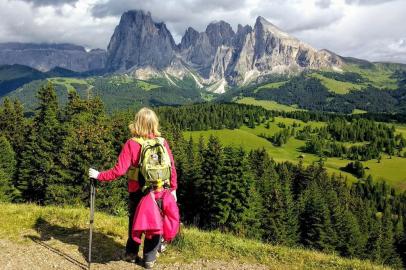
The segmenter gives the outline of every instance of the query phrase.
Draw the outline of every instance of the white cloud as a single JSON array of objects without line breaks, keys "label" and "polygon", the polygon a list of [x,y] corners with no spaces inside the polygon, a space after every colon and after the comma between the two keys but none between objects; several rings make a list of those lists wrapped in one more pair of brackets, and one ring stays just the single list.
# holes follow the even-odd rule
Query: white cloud
[{"label": "white cloud", "polygon": [[387,3],[380,3],[376,5],[360,6],[343,6],[344,17],[336,23],[322,29],[304,31],[296,34],[298,38],[302,39],[319,48],[326,48],[345,56],[351,56],[374,61],[394,61],[406,63],[406,55],[404,51],[395,50],[393,45],[402,40],[406,39],[406,26],[404,16],[404,12],[406,9],[406,3],[403,1],[387,1]]},{"label": "white cloud", "polygon": [[176,40],[179,41],[187,27],[191,26],[200,31],[204,31],[208,23],[214,20],[223,20],[229,22],[235,30],[238,23],[253,25],[257,16],[263,16],[282,29],[318,48],[326,48],[346,56],[352,56],[372,60],[402,61],[406,63],[405,46],[406,34],[406,24],[403,14],[406,9],[406,1],[398,0],[235,0],[90,0],[0,0],[0,42],[18,41],[23,42],[69,42],[92,48],[106,48],[110,38],[123,12],[130,9],[142,9],[151,12],[154,20],[165,22]]}]

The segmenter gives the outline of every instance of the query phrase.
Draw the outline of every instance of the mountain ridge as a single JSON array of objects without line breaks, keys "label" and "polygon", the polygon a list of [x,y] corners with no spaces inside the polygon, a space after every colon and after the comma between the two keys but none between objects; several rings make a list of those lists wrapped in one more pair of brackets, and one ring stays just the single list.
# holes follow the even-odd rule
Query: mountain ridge
[{"label": "mountain ridge", "polygon": [[178,79],[193,78],[197,87],[204,88],[216,93],[223,93],[229,88],[263,80],[263,78],[272,74],[295,74],[307,69],[333,68],[338,69],[344,64],[343,58],[326,50],[318,50],[286,33],[259,15],[254,26],[239,24],[235,32],[230,24],[222,20],[209,23],[204,31],[200,32],[191,27],[187,28],[178,45],[164,22],[157,22],[153,20],[150,12],[139,10],[130,10],[123,14],[111,37],[107,50],[95,49],[88,51],[82,46],[66,43],[57,44],[47,43],[41,44],[12,42],[0,44],[0,65],[9,65],[16,64],[25,65],[46,72],[55,67],[59,67],[77,72],[85,72],[93,70],[102,70],[107,74],[127,74],[144,79],[156,77],[165,78],[172,75]]},{"label": "mountain ridge", "polygon": [[[186,76],[191,76],[189,71],[194,70],[199,75],[196,79],[196,84],[211,86],[216,84],[220,85],[211,91],[218,93],[224,93],[227,86],[243,85],[270,74],[297,73],[308,68],[340,68],[343,64],[343,60],[338,56],[326,50],[318,50],[284,32],[261,16],[257,18],[254,27],[239,25],[235,33],[230,24],[222,20],[210,23],[203,32],[199,32],[191,27],[187,28],[179,44],[175,44],[172,35],[163,22],[158,23],[153,21],[151,13],[138,10],[131,10],[123,14],[119,23],[114,32],[108,47],[107,54],[109,59],[107,65],[112,72],[128,72],[138,78],[140,72],[145,79],[145,70],[157,72],[148,72],[149,76],[162,76],[162,73],[174,76],[181,79]],[[160,61],[155,60],[159,54]],[[134,38],[136,42],[131,42]]]}]

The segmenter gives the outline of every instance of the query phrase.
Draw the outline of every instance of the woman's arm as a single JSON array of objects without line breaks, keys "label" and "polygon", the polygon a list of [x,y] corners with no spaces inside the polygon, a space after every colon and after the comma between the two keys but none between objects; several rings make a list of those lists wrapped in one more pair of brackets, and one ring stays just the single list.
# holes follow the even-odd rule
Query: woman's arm
[{"label": "woman's arm", "polygon": [[117,161],[116,165],[111,169],[106,171],[100,172],[100,173],[97,178],[100,181],[111,181],[125,174],[131,165],[132,163],[132,152],[137,150],[138,149],[134,149],[138,146],[139,149],[139,145],[135,143],[131,140],[128,140],[124,145],[120,154]]},{"label": "woman's arm", "polygon": [[174,161],[173,155],[169,146],[168,142],[165,139],[164,145],[166,148],[168,152],[170,158],[171,164],[171,181],[170,186],[172,190],[176,190],[177,188],[177,174]]}]

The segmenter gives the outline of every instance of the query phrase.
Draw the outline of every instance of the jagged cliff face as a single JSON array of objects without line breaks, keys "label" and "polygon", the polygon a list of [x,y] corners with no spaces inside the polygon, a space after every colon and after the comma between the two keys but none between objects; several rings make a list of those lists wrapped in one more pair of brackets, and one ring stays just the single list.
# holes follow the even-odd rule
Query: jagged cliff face
[{"label": "jagged cliff face", "polygon": [[204,32],[199,32],[189,26],[180,42],[177,46],[164,23],[157,23],[153,21],[150,14],[142,11],[127,11],[123,16],[113,35],[108,48],[108,55],[107,66],[111,71],[130,72],[145,79],[149,76],[175,76],[181,78],[188,75],[194,77],[198,84],[213,85],[209,89],[215,92],[224,92],[227,85],[242,85],[274,73],[296,73],[306,69],[334,68],[343,65],[341,58],[329,51],[319,51],[282,31],[262,17],[258,17],[254,26],[238,26],[237,32],[233,31],[232,27],[224,21],[214,22],[208,25]]},{"label": "jagged cliff face", "polygon": [[47,71],[55,67],[60,67],[79,72],[91,70],[103,69],[106,63],[106,51],[97,49],[87,52],[83,47],[71,44],[36,44],[14,43],[4,43],[0,45],[0,65],[15,64],[25,65],[43,71]]},{"label": "jagged cliff face", "polygon": [[164,23],[155,23],[152,19],[150,14],[139,11],[128,11],[122,15],[119,25],[116,28],[108,46],[108,53],[107,68],[114,71],[125,71],[134,68],[140,68],[150,66],[154,68],[161,69],[169,66],[175,54],[176,45],[171,34]]}]

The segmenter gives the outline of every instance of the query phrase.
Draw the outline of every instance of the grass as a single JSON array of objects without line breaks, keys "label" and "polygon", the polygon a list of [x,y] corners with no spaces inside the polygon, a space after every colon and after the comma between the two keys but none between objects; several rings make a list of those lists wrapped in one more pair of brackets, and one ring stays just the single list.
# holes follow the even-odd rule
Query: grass
[{"label": "grass", "polygon": [[245,98],[238,99],[235,103],[251,105],[260,106],[266,109],[271,110],[284,111],[288,112],[292,111],[296,111],[301,110],[293,106],[284,105],[276,102],[277,101],[265,100],[257,100],[253,98],[249,97],[243,97]]},{"label": "grass", "polygon": [[[241,238],[228,234],[224,234],[217,231],[208,232],[199,230],[195,228],[183,228],[177,239],[169,246],[169,250],[158,260],[163,263],[188,262],[198,259],[229,261],[237,261],[247,263],[259,263],[277,269],[389,269],[369,262],[356,259],[347,259],[334,255],[304,249],[265,244],[258,241]],[[6,239],[26,245],[33,239],[44,242],[48,245],[61,247],[60,243],[68,244],[72,252],[79,250],[84,258],[86,255],[89,210],[84,208],[62,207],[56,207],[52,206],[42,207],[31,204],[4,204],[0,205],[0,214],[2,218],[0,225],[0,235],[2,239]],[[118,251],[123,250],[127,232],[127,218],[111,216],[96,212],[93,251],[94,261],[107,263],[111,260],[118,260]]]},{"label": "grass", "polygon": [[61,85],[65,86],[68,92],[72,91],[76,91],[76,88],[71,84],[77,84],[86,86],[86,88],[89,88],[90,86],[86,80],[82,79],[72,78],[59,77],[56,77],[47,79],[55,85]]},{"label": "grass", "polygon": [[254,90],[254,93],[256,93],[260,90],[267,89],[276,89],[285,84],[288,81],[281,81],[283,82],[278,82],[268,83],[259,87]]},{"label": "grass", "polygon": [[321,83],[332,92],[339,94],[346,94],[350,92],[350,90],[359,90],[364,86],[357,84],[356,84],[349,82],[345,82],[339,81],[329,78],[317,73],[313,73],[309,76],[319,79],[320,79]]},{"label": "grass", "polygon": [[353,64],[343,66],[343,70],[345,71],[358,73],[363,77],[368,80],[370,84],[378,88],[385,89],[397,89],[397,83],[396,79],[392,78],[393,71],[382,66],[376,65],[372,68],[365,69]]},{"label": "grass", "polygon": [[[241,147],[247,151],[264,148],[274,160],[278,162],[289,161],[297,164],[299,155],[304,155],[303,161],[305,165],[309,165],[319,160],[318,156],[311,154],[303,154],[299,149],[304,146],[305,142],[291,137],[288,142],[281,147],[277,147],[267,140],[256,135],[263,133],[271,135],[281,129],[274,124],[272,124],[269,130],[262,126],[251,129],[247,127],[242,127],[241,129],[229,130],[230,129],[217,130],[184,132],[184,136],[187,138],[192,137],[196,142],[201,135],[207,141],[210,135],[213,135],[218,137],[223,145],[238,147]],[[330,174],[342,175],[348,178],[349,181],[354,181],[355,177],[348,173],[339,170],[339,168],[344,166],[348,163],[338,160],[328,159],[325,163],[326,169]]]},{"label": "grass", "polygon": [[[312,128],[325,126],[325,123],[312,121],[305,123],[299,120],[289,118],[275,117],[275,122],[272,122],[269,129],[265,128],[264,124],[258,126],[253,129],[244,126],[239,129],[232,130],[226,129],[220,130],[216,130],[184,132],[185,139],[191,136],[196,142],[202,136],[207,140],[211,134],[218,137],[223,145],[241,147],[247,151],[262,148],[266,149],[270,156],[277,162],[289,161],[297,164],[299,155],[304,155],[303,161],[305,165],[309,165],[321,159],[315,155],[301,152],[301,148],[305,145],[305,141],[290,138],[286,144],[281,147],[274,146],[273,144],[265,139],[257,135],[264,134],[271,136],[282,129],[278,127],[278,123],[283,123],[287,126],[293,125],[293,123],[300,124],[298,129],[302,129],[306,124],[312,126]],[[383,154],[380,164],[375,160],[371,160],[363,163],[364,167],[367,167],[366,174],[371,174],[375,181],[383,180],[396,189],[402,191],[406,190],[406,158],[397,157],[395,156],[391,158]],[[337,158],[327,158],[324,162],[327,171],[331,174],[342,175],[347,178],[350,182],[357,180],[353,175],[342,171],[340,168],[344,167],[352,160]],[[406,138],[406,126],[397,125],[397,132],[402,133]],[[346,146],[355,145],[361,143],[345,143]]]},{"label": "grass", "polygon": [[161,86],[145,81],[136,79],[131,77],[132,76],[124,75],[115,75],[117,76],[112,76],[109,78],[109,82],[112,84],[117,86],[125,84],[133,84],[137,87],[146,91],[149,91],[160,87]]},{"label": "grass", "polygon": [[405,139],[406,137],[406,125],[395,125],[396,129],[396,132],[402,134]]},{"label": "grass", "polygon": [[354,109],[352,113],[353,114],[362,114],[367,113],[367,111],[358,109]]}]

